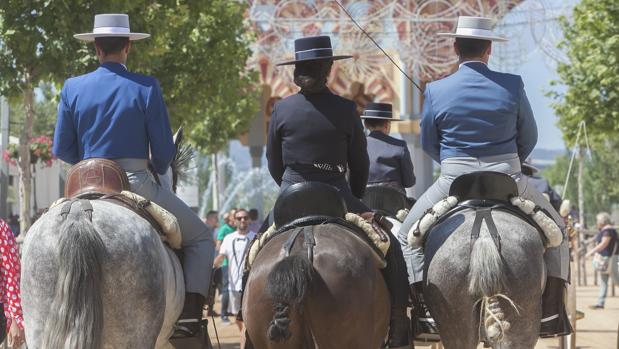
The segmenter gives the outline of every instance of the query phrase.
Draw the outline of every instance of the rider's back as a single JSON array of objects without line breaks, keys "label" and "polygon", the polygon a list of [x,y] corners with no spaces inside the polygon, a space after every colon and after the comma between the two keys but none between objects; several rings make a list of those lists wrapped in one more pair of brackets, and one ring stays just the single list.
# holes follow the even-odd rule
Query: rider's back
[{"label": "rider's back", "polygon": [[536,125],[525,94],[522,80],[520,76],[493,71],[481,62],[464,63],[454,74],[427,85],[422,124],[422,143],[425,149],[437,162],[452,157],[479,157],[518,153],[523,160],[534,147],[537,139]]},{"label": "rider's back", "polygon": [[[286,168],[296,164],[325,164],[348,167],[350,171],[350,186],[353,193],[356,197],[362,197],[367,181],[369,162],[366,149],[367,145],[360,118],[358,116],[354,102],[336,95],[325,89],[324,91],[305,95],[300,93],[288,97],[275,104],[269,128],[269,136],[267,148],[267,155],[270,173],[277,183],[280,184]],[[336,173],[337,177],[342,174]]]},{"label": "rider's back", "polygon": [[303,163],[317,163],[346,164],[350,142],[354,138],[357,125],[360,121],[356,115],[356,108],[354,102],[328,92],[308,95],[296,94],[286,98],[276,104],[271,122],[281,137],[283,159],[285,164]]},{"label": "rider's back", "polygon": [[149,159],[149,149],[153,154],[153,162],[158,171],[166,168],[173,156],[175,151],[172,141],[167,113],[163,104],[160,88],[155,78],[127,71],[125,67],[117,63],[105,63],[93,72],[69,79],[65,83],[61,93],[61,100],[59,104],[59,118],[54,145],[56,155],[66,162],[75,163],[81,160],[94,157],[109,158],[128,158]]}]

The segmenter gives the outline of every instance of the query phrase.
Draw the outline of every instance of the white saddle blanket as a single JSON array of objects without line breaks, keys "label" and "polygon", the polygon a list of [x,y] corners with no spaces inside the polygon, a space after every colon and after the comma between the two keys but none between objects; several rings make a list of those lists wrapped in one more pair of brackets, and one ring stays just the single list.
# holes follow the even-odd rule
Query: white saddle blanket
[{"label": "white saddle blanket", "polygon": [[[562,243],[563,237],[562,231],[552,218],[547,215],[544,211],[536,209],[536,205],[533,201],[525,199],[521,197],[515,197],[510,200],[512,205],[517,207],[532,218],[539,226],[547,239],[546,247],[549,248],[558,246]],[[458,199],[454,196],[449,196],[436,204],[425,214],[417,221],[413,225],[407,235],[409,245],[416,247],[422,246],[425,235],[429,230],[441,217],[458,204]]]}]

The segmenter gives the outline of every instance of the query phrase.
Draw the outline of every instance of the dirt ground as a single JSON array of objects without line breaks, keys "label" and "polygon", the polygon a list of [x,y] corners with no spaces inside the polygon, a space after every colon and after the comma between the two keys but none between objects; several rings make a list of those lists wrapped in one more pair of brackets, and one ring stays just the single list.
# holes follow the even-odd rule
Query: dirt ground
[{"label": "dirt ground", "polygon": [[[598,290],[598,286],[584,286],[577,288],[577,309],[585,313],[585,317],[577,322],[576,344],[578,349],[617,349],[617,332],[619,321],[619,287],[615,286],[616,292],[616,296],[612,298],[610,290],[606,303],[605,309],[601,310],[592,310],[587,307],[593,304],[597,301]],[[212,320],[209,319],[209,333],[215,349],[235,349],[239,348],[239,332],[235,324],[224,326],[219,318],[216,318],[214,323],[218,334],[220,347],[218,347],[215,331]],[[559,348],[559,339],[543,339],[538,342],[535,349],[554,349]],[[217,311],[221,310],[219,304],[216,304],[215,309]],[[417,348],[429,348],[431,347],[418,345]]]}]

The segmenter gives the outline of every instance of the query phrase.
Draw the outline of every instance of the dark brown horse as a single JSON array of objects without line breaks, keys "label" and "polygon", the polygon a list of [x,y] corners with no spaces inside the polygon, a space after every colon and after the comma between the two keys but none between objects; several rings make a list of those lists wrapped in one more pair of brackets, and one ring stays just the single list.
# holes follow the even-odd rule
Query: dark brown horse
[{"label": "dark brown horse", "polygon": [[283,247],[291,235],[301,228],[294,228],[271,239],[257,256],[246,285],[243,303],[243,316],[249,337],[255,349],[332,349],[352,348],[361,349],[376,349],[380,347],[387,332],[390,304],[388,291],[380,269],[380,261],[365,241],[348,231],[347,227],[333,223],[312,226],[315,239],[315,245],[312,261],[305,245],[306,239],[302,233],[290,250],[289,256],[285,256]]}]

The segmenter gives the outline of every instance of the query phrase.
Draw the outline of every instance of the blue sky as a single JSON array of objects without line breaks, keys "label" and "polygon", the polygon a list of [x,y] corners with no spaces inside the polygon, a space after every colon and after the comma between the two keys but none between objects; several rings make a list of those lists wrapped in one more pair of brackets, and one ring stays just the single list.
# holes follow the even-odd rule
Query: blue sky
[{"label": "blue sky", "polygon": [[[516,38],[507,43],[498,45],[506,45],[505,51],[522,56],[514,59],[521,62],[507,71],[522,76],[527,94],[538,123],[539,138],[537,148],[553,150],[565,149],[561,133],[556,124],[557,118],[550,104],[554,101],[549,97],[545,96],[546,92],[564,87],[550,86],[551,81],[557,80],[556,67],[551,58],[547,55],[533,43],[530,27],[521,24],[512,26],[516,31]],[[540,21],[536,31],[548,33],[554,29],[555,38],[559,33],[555,18],[560,14],[569,15],[574,4],[578,3],[578,0],[526,0],[519,6],[515,8],[504,19],[504,23],[523,23],[532,21]],[[522,39],[526,44],[519,43],[517,39]],[[491,66],[498,60],[491,60]],[[544,37],[551,38],[547,33]],[[549,41],[556,43],[556,39]],[[500,70],[500,66],[494,66]]]}]

